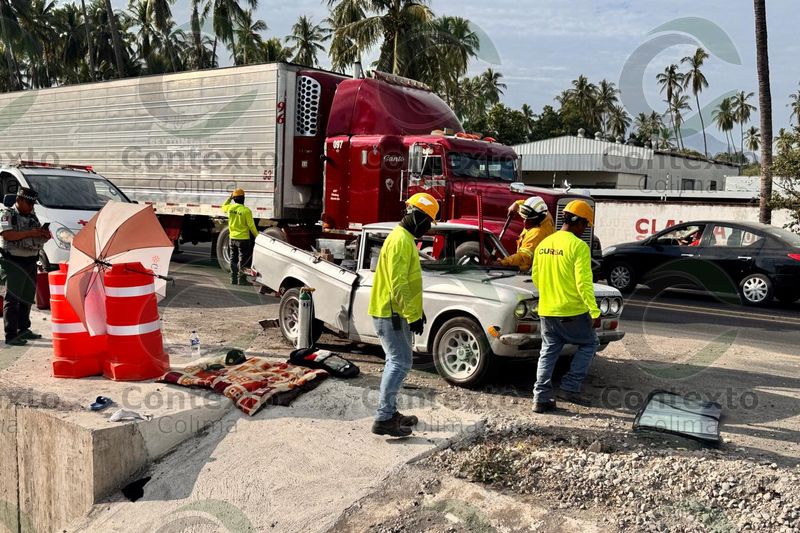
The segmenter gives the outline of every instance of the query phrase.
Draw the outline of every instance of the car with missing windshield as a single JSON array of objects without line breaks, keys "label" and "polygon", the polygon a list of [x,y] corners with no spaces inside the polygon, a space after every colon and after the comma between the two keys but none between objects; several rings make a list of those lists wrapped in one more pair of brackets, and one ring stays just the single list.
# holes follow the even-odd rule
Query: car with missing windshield
[{"label": "car with missing windshield", "polygon": [[[414,348],[417,353],[431,354],[437,371],[446,381],[463,386],[472,386],[482,382],[495,358],[536,358],[541,344],[537,307],[538,293],[529,276],[514,269],[491,266],[492,262],[508,255],[496,236],[486,230],[481,234],[475,226],[442,222],[435,226],[422,238],[417,240],[423,275],[423,307],[427,320],[423,333],[414,337]],[[253,259],[253,281],[280,295],[278,323],[283,337],[293,345],[297,337],[300,287],[313,287],[314,339],[318,338],[324,328],[343,338],[369,344],[380,344],[367,310],[380,248],[397,223],[379,223],[364,226],[359,234],[341,235],[339,239],[321,242],[317,245],[332,252],[323,254],[302,250],[270,235],[262,234],[257,237]],[[623,304],[620,292],[612,287],[595,284],[594,289],[602,315],[601,325],[596,329],[602,351],[609,343],[622,339],[624,334],[618,327]],[[477,256],[485,259],[477,263],[472,255],[464,254],[464,243],[478,243]],[[566,346],[563,354],[575,353],[575,346]]]},{"label": "car with missing windshield", "polygon": [[35,208],[36,215],[42,224],[49,223],[53,238],[46,243],[40,255],[40,260],[46,270],[63,261],[68,261],[72,241],[75,235],[108,201],[130,202],[123,192],[107,179],[95,173],[91,166],[69,165],[58,165],[41,162],[21,161],[12,165],[0,166],[0,185],[5,206],[13,205],[18,190],[22,187],[33,188],[38,194],[38,202]]},{"label": "car with missing windshield", "polygon": [[782,228],[753,222],[704,220],[683,223],[666,229],[642,241],[614,245],[604,250],[603,262],[606,278],[609,284],[624,293],[633,291],[639,282],[657,289],[684,289],[705,291],[726,297],[737,297],[744,305],[767,305],[775,298],[784,303],[791,303],[800,298],[800,236]]}]

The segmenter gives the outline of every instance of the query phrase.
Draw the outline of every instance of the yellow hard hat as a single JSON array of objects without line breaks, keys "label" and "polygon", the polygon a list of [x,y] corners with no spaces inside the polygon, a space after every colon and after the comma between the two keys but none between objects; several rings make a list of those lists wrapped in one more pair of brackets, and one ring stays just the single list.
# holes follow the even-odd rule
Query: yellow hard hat
[{"label": "yellow hard hat", "polygon": [[232,197],[245,196],[245,192],[242,188],[238,188],[234,190],[231,195]]},{"label": "yellow hard hat", "polygon": [[406,205],[412,207],[419,209],[429,216],[435,222],[439,209],[439,203],[433,196],[427,193],[416,193],[409,198],[406,202]]},{"label": "yellow hard hat", "polygon": [[594,219],[594,212],[591,206],[586,202],[582,200],[573,200],[566,205],[564,209],[564,213],[568,213],[587,220],[590,227],[593,225]]}]

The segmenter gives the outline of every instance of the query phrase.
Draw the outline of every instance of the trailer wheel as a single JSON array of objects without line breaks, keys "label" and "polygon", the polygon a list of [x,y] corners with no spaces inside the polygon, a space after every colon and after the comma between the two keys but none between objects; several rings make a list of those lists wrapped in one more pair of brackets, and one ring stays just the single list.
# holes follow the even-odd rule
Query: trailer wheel
[{"label": "trailer wheel", "polygon": [[[300,307],[299,296],[300,298],[300,288],[292,288],[285,291],[281,298],[279,306],[279,324],[281,333],[286,341],[295,346],[298,334],[298,323]],[[315,318],[312,321],[312,343],[316,343],[322,334],[322,322]]]},{"label": "trailer wheel", "polygon": [[216,258],[221,269],[227,272],[230,272],[230,245],[229,230],[226,226],[218,235],[216,241]]}]

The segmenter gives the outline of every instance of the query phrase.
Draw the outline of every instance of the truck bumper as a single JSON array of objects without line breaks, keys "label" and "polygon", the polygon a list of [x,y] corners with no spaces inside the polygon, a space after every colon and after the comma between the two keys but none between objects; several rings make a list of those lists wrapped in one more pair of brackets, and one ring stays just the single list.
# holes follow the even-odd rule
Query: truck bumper
[{"label": "truck bumper", "polygon": [[[491,340],[491,347],[494,354],[500,357],[527,359],[538,358],[541,347],[541,337],[537,334],[524,334],[512,333],[503,335]],[[596,329],[599,342],[598,351],[604,350],[609,343],[620,340],[625,337],[625,332],[616,330],[612,331]],[[577,349],[576,345],[566,344],[561,355],[569,355],[574,354]]]}]

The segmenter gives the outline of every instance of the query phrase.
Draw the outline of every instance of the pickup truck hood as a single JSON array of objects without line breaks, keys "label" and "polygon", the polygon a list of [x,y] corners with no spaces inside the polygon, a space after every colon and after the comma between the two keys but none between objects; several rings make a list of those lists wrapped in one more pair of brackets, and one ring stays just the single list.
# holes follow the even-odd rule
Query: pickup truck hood
[{"label": "pickup truck hood", "polygon": [[[423,277],[425,290],[448,292],[454,295],[479,295],[486,298],[499,300],[500,292],[511,292],[524,295],[522,299],[530,297],[538,299],[538,291],[532,282],[530,275],[526,274],[516,274],[512,276],[501,277],[506,271],[463,270],[455,272],[432,271],[423,269]],[[621,297],[621,293],[615,288],[606,285],[594,283],[594,289],[596,297]],[[497,277],[492,279],[492,275]]]}]

